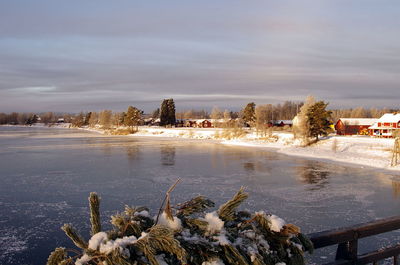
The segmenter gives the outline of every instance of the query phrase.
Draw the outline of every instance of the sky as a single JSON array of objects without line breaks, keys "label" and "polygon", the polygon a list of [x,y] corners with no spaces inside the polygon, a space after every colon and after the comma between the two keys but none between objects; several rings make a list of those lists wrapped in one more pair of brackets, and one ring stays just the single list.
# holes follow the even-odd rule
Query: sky
[{"label": "sky", "polygon": [[256,104],[280,103],[286,100],[303,101],[308,94],[329,102],[331,107],[340,108],[359,107],[399,107],[400,89],[400,0],[266,0],[238,1],[234,0],[192,1],[158,0],[146,1],[124,0],[113,1],[107,0],[0,0],[0,112],[31,112],[54,111],[66,112],[95,111],[106,109],[121,111],[132,105],[149,112],[158,107],[164,98],[173,98],[178,110],[210,108],[237,110],[253,100]]}]

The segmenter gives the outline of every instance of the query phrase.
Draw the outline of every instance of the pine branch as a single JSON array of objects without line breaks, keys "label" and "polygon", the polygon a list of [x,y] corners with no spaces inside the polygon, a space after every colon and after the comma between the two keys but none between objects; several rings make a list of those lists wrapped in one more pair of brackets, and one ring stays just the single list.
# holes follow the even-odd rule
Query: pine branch
[{"label": "pine branch", "polygon": [[71,224],[64,224],[61,229],[65,232],[68,237],[73,241],[76,246],[82,249],[86,249],[88,248],[88,244],[79,234],[72,226]]},{"label": "pine branch", "polygon": [[88,197],[90,208],[90,214],[91,230],[91,234],[92,236],[100,232],[101,230],[100,211],[99,212],[100,204],[100,199],[96,192],[91,192],[89,198]]},{"label": "pine branch", "polygon": [[244,187],[241,187],[239,191],[234,195],[232,199],[228,201],[224,204],[219,207],[218,214],[219,216],[222,220],[227,221],[233,220],[236,208],[245,200],[248,198],[248,194],[244,192]]}]

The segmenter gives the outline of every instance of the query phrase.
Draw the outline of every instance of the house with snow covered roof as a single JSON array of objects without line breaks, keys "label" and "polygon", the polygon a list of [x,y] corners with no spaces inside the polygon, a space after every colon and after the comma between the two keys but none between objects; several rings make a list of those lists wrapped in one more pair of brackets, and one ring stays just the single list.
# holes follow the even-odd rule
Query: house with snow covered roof
[{"label": "house with snow covered roof", "polygon": [[201,128],[211,128],[212,126],[212,124],[210,120],[206,119],[197,119],[196,122],[196,127]]},{"label": "house with snow covered roof", "polygon": [[369,127],[370,133],[370,135],[374,136],[379,137],[391,138],[396,131],[397,133],[400,129],[400,113],[388,113],[383,115],[380,119],[378,119],[376,123]]},{"label": "house with snow covered roof", "polygon": [[275,127],[276,126],[281,127],[286,126],[291,126],[293,125],[293,121],[291,120],[277,120],[273,123]]},{"label": "house with snow covered roof", "polygon": [[335,128],[337,135],[368,135],[369,133],[368,128],[378,121],[378,119],[368,118],[341,118],[335,123]]}]

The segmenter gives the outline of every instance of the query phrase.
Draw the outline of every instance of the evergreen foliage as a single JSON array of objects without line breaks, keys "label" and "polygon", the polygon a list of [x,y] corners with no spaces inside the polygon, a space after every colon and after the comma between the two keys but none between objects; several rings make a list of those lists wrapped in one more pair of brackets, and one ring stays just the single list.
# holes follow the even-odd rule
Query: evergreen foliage
[{"label": "evergreen foliage", "polygon": [[91,118],[92,112],[88,112],[88,114],[87,112],[84,118],[84,123],[82,124],[86,126],[89,125],[89,122]]},{"label": "evergreen foliage", "polygon": [[170,99],[164,99],[161,105],[160,116],[160,124],[161,126],[165,126],[169,125],[174,126],[176,123],[176,119],[175,112],[176,112],[175,108],[175,104],[173,99],[172,98]]},{"label": "evergreen foliage", "polygon": [[249,102],[243,110],[243,119],[249,126],[253,126],[254,123],[256,119],[255,112],[255,108],[256,106],[254,102],[251,102],[250,104]]},{"label": "evergreen foliage", "polygon": [[132,106],[129,106],[127,110],[127,111],[123,117],[124,124],[132,129],[130,130],[133,131],[133,127],[136,126],[136,128],[139,124],[142,117],[142,114],[143,112],[137,108]]},{"label": "evergreen foliage", "polygon": [[106,264],[167,265],[183,264],[194,265],[208,264],[243,265],[265,265],[283,263],[290,265],[305,265],[304,252],[313,252],[313,247],[311,241],[301,233],[297,226],[290,224],[284,224],[280,218],[261,212],[252,213],[245,211],[236,211],[237,207],[249,196],[242,187],[231,199],[220,207],[218,211],[203,213],[209,208],[215,206],[212,201],[202,196],[197,197],[171,208],[169,197],[174,185],[166,194],[166,206],[161,208],[157,218],[150,218],[148,209],[144,207],[132,207],[126,206],[124,212],[112,216],[111,222],[114,228],[107,232],[100,232],[100,214],[98,210],[100,201],[96,193],[91,193],[89,197],[93,237],[87,242],[67,223],[62,228],[80,250],[79,256],[69,256],[69,252],[76,254],[77,250],[58,248],[50,254],[47,265],[73,264],[102,265]]},{"label": "evergreen foliage", "polygon": [[317,141],[319,139],[317,138],[321,135],[325,136],[329,134],[328,133],[330,129],[330,121],[332,112],[327,110],[326,109],[326,108],[328,104],[323,101],[318,101],[308,109],[307,113],[309,129],[309,136],[311,137],[315,137]]},{"label": "evergreen foliage", "polygon": [[100,199],[96,193],[92,192],[91,192],[89,197],[90,215],[91,229],[91,233],[92,237],[95,233],[96,234],[101,231],[100,213],[99,209],[100,203]]}]

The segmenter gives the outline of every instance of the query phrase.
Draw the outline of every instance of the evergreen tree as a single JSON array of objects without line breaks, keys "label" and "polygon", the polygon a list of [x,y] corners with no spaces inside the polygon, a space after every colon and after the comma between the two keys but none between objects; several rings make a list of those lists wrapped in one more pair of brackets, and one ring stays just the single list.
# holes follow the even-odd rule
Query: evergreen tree
[{"label": "evergreen tree", "polygon": [[160,125],[162,126],[166,126],[168,123],[168,108],[167,99],[164,99],[161,105],[160,118]]},{"label": "evergreen tree", "polygon": [[175,111],[176,113],[175,104],[172,98],[168,100],[168,120],[170,125],[175,125],[176,123],[176,116]]},{"label": "evergreen tree", "polygon": [[175,105],[173,99],[164,99],[161,105],[160,120],[160,125],[162,126],[171,125],[175,125],[176,121],[175,112]]},{"label": "evergreen tree", "polygon": [[247,104],[243,111],[243,119],[248,125],[252,126],[254,123],[256,119],[255,114],[255,106],[256,106],[254,102],[252,102]]},{"label": "evergreen tree", "polygon": [[27,125],[31,125],[37,123],[38,119],[38,116],[35,114],[30,114],[30,116],[26,122]]},{"label": "evergreen tree", "polygon": [[91,117],[92,113],[93,112],[90,112],[86,113],[84,120],[84,124],[85,126],[89,125],[89,121]]},{"label": "evergreen tree", "polygon": [[[127,110],[126,114],[124,118],[124,123],[125,125],[130,127],[131,129],[132,132],[135,125],[136,127],[138,126],[141,119],[141,116],[143,112],[137,108],[132,106],[129,106]],[[137,127],[136,130],[137,132]]]},{"label": "evergreen tree", "polygon": [[309,129],[309,136],[311,137],[315,137],[318,142],[318,140],[319,135],[327,136],[330,129],[330,121],[332,112],[327,110],[326,109],[326,108],[328,104],[323,101],[318,101],[308,109],[307,113]]}]

